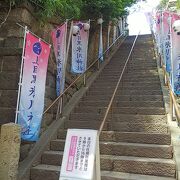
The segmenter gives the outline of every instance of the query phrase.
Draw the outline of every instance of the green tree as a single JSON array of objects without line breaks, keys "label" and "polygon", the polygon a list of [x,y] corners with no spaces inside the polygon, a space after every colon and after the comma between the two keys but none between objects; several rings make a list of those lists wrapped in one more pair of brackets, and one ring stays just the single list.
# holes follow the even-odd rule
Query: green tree
[{"label": "green tree", "polygon": [[[136,0],[28,0],[35,8],[37,12],[37,15],[42,18],[49,18],[53,16],[59,16],[62,18],[87,18],[85,19],[97,18],[101,16],[106,20],[107,20],[121,16],[127,12],[126,8],[136,2],[134,1]],[[10,1],[14,4],[16,5],[26,0],[7,0],[5,1]]]}]

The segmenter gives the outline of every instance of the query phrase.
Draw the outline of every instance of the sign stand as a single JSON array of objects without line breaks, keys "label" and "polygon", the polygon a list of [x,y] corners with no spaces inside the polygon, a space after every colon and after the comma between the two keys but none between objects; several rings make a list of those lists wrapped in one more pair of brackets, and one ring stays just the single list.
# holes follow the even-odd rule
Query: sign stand
[{"label": "sign stand", "polygon": [[98,132],[97,130],[81,129],[68,129],[65,145],[64,153],[63,158],[59,180],[101,180],[100,169],[100,163],[99,142],[99,137]]}]

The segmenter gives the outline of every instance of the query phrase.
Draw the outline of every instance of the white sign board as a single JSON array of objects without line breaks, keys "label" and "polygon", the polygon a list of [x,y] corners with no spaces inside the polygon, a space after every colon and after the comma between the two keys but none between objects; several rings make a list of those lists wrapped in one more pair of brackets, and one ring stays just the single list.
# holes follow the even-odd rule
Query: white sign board
[{"label": "white sign board", "polygon": [[[58,180],[91,180],[100,179],[95,177],[95,173],[97,170],[95,160],[96,160],[97,152],[96,148],[100,145],[99,144],[97,145],[98,139],[97,141],[98,136],[97,135],[98,131],[94,130],[80,129],[69,129],[67,133],[66,141],[65,146],[63,158],[60,175],[60,179]],[[98,150],[99,152],[99,147]]]}]

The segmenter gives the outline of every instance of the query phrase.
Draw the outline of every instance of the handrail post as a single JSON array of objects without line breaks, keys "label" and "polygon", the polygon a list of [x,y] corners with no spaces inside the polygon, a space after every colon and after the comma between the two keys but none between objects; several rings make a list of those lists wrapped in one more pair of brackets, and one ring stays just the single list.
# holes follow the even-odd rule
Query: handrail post
[{"label": "handrail post", "polygon": [[61,96],[59,100],[57,111],[56,116],[56,120],[58,120],[60,114],[61,115],[62,115],[63,103],[63,96]]},{"label": "handrail post", "polygon": [[84,73],[83,80],[83,84],[85,88],[86,86],[86,73]]},{"label": "handrail post", "polygon": [[99,70],[100,68],[100,59],[98,59],[97,69]]},{"label": "handrail post", "polygon": [[169,112],[170,116],[170,120],[173,121],[173,100],[171,94],[170,95],[170,108]]}]

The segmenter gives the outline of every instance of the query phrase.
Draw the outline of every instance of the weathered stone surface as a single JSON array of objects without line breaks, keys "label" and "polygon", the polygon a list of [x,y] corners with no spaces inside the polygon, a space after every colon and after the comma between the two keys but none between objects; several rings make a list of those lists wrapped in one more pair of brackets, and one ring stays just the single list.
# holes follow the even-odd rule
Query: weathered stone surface
[{"label": "weathered stone surface", "polygon": [[1,90],[17,90],[18,88],[19,77],[19,73],[10,72],[8,73],[2,72],[0,76],[0,84]]},{"label": "weathered stone surface", "polygon": [[175,166],[173,161],[171,160],[157,159],[153,158],[149,159],[148,158],[132,157],[128,157],[124,156],[120,157],[116,156],[102,156],[101,160],[102,170],[108,170],[106,171],[113,170],[119,172],[125,172],[141,174],[153,175],[158,176],[162,176],[175,177]]},{"label": "weathered stone surface", "polygon": [[0,90],[0,103],[1,107],[7,107],[12,108],[16,107],[17,100],[17,96],[18,92],[14,90]]},{"label": "weathered stone surface", "polygon": [[13,37],[9,37],[5,39],[5,42],[4,47],[12,47],[19,48],[23,48],[23,43],[24,39],[22,38]]},{"label": "weathered stone surface", "polygon": [[23,54],[22,53],[22,48],[8,47],[9,48],[5,47],[7,48],[3,47],[4,48],[0,47],[0,56],[15,56]]},{"label": "weathered stone surface", "polygon": [[18,56],[3,56],[2,59],[2,72],[6,71],[5,72],[9,71],[14,72],[20,72],[20,68],[21,62],[22,59],[20,55]]},{"label": "weathered stone surface", "polygon": [[20,132],[21,128],[19,126],[12,123],[8,124],[2,125],[1,129],[0,144],[0,179],[5,180],[16,180],[17,176],[18,164],[19,160],[20,144],[21,139],[20,136]]}]

